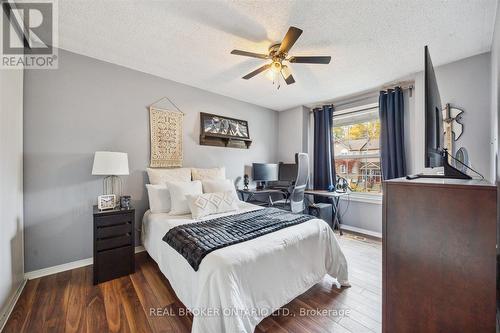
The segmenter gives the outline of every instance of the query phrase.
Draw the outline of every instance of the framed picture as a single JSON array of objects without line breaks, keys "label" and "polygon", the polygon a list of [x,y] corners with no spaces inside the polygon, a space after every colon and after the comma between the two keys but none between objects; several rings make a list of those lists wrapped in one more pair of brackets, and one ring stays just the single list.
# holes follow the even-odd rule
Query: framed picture
[{"label": "framed picture", "polygon": [[205,134],[214,134],[225,135],[231,137],[242,138],[249,139],[248,123],[247,121],[205,113],[201,113],[201,120],[203,132]]},{"label": "framed picture", "polygon": [[248,124],[248,121],[207,113],[200,113],[200,144],[203,145],[220,146],[238,148],[249,148],[251,143]]}]

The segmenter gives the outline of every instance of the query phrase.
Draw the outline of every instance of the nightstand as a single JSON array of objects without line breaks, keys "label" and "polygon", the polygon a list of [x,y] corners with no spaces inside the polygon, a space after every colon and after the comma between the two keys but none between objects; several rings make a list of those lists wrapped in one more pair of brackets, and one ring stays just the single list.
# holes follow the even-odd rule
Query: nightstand
[{"label": "nightstand", "polygon": [[134,273],[135,269],[135,232],[134,228],[135,216],[135,209],[122,209],[118,208],[111,210],[100,210],[94,205],[93,212],[94,229],[93,227],[94,240],[93,275],[94,284],[96,284],[126,275]]}]

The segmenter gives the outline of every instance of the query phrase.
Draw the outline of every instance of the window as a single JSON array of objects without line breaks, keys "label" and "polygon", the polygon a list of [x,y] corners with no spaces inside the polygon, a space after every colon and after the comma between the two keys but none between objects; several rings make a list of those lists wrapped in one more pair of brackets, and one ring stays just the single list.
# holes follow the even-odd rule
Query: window
[{"label": "window", "polygon": [[336,174],[341,177],[346,178],[351,188],[354,192],[378,194],[382,193],[382,181],[380,165],[380,124],[378,112],[378,106],[358,111],[350,112],[341,112],[334,113],[333,120],[333,129],[332,138],[334,142],[335,164]]}]

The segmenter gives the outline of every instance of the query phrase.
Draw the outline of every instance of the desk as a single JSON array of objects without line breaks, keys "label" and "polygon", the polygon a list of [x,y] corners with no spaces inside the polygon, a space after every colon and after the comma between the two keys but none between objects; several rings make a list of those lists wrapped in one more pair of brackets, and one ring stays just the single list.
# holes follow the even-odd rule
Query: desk
[{"label": "desk", "polygon": [[331,199],[332,203],[333,217],[333,224],[334,230],[337,225],[340,235],[344,235],[341,229],[341,223],[339,213],[339,208],[340,198],[344,196],[348,196],[351,192],[332,192],[324,190],[305,190],[305,195],[320,196],[325,197]]},{"label": "desk", "polygon": [[[266,196],[267,198],[267,205],[269,206],[273,206],[273,202],[272,197],[273,194],[280,194],[285,199],[286,199],[286,195],[282,190],[274,189],[264,189],[260,190],[254,189],[239,189],[236,191],[240,194],[242,201],[248,202],[249,201],[255,196]],[[245,195],[247,195],[246,201],[245,199]]]}]

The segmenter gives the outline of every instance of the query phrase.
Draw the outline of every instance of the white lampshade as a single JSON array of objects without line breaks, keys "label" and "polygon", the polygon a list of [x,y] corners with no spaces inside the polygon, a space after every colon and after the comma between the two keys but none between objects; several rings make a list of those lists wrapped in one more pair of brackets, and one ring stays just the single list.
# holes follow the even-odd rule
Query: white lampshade
[{"label": "white lampshade", "polygon": [[128,158],[127,153],[115,152],[99,151],[95,152],[92,173],[92,175],[103,175],[107,176],[112,175],[116,176],[123,175],[129,175]]}]

